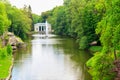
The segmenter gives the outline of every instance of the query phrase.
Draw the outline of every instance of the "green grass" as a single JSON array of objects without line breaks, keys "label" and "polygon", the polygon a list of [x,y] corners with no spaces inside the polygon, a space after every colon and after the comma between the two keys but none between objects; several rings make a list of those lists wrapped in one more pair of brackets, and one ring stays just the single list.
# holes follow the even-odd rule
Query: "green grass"
[{"label": "green grass", "polygon": [[9,69],[12,64],[12,57],[6,57],[6,58],[1,60],[0,58],[0,79],[4,79],[4,78],[8,77],[9,73]]},{"label": "green grass", "polygon": [[91,46],[89,49],[90,51],[95,52],[99,52],[103,49],[102,48],[101,46]]}]

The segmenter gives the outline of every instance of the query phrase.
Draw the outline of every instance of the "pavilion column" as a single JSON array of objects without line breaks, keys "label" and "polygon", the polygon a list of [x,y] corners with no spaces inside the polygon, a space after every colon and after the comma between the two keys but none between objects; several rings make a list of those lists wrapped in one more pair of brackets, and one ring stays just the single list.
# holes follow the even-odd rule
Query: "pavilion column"
[{"label": "pavilion column", "polygon": [[44,27],[44,31],[46,31],[45,25]]},{"label": "pavilion column", "polygon": [[37,31],[39,32],[39,27],[38,25]]},{"label": "pavilion column", "polygon": [[42,25],[40,30],[42,31]]}]

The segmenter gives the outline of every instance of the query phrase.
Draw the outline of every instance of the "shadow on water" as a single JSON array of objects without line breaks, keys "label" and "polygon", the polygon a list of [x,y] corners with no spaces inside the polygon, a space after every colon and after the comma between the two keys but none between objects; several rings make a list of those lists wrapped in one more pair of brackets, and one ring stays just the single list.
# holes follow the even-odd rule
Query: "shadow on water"
[{"label": "shadow on water", "polygon": [[87,60],[91,57],[90,53],[87,51],[83,51],[79,50],[77,44],[76,46],[75,40],[67,38],[62,38],[53,36],[49,38],[43,38],[37,37],[30,41],[32,42],[28,43],[27,42],[28,46],[27,47],[16,52],[15,57],[14,65],[12,73],[12,80],[91,80],[91,78],[87,71],[85,64]]}]

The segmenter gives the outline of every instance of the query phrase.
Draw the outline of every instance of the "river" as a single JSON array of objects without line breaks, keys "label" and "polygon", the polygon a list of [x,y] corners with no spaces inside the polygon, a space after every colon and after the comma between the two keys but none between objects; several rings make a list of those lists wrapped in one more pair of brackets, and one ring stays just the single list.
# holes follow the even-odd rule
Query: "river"
[{"label": "river", "polygon": [[77,44],[76,46],[75,40],[68,38],[63,38],[57,37],[53,36],[55,37],[44,38],[38,37],[33,37],[35,38],[27,43],[27,47],[19,50],[14,54],[14,66],[12,72],[12,80],[91,80],[91,77],[87,71],[87,69],[85,65],[86,61],[91,57],[90,53],[87,51],[83,51],[79,50]]}]

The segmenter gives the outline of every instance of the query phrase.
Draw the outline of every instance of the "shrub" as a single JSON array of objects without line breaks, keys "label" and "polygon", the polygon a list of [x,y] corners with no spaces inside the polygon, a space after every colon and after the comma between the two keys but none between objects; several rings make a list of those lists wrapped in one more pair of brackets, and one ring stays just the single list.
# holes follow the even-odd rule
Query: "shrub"
[{"label": "shrub", "polygon": [[7,55],[7,53],[6,48],[1,48],[0,51],[0,59],[4,59]]},{"label": "shrub", "polygon": [[8,44],[7,47],[7,53],[8,55],[12,55],[12,48],[10,44]]},{"label": "shrub", "polygon": [[84,49],[88,48],[88,44],[87,37],[85,36],[81,38],[80,41],[79,46],[80,44],[80,49]]}]

